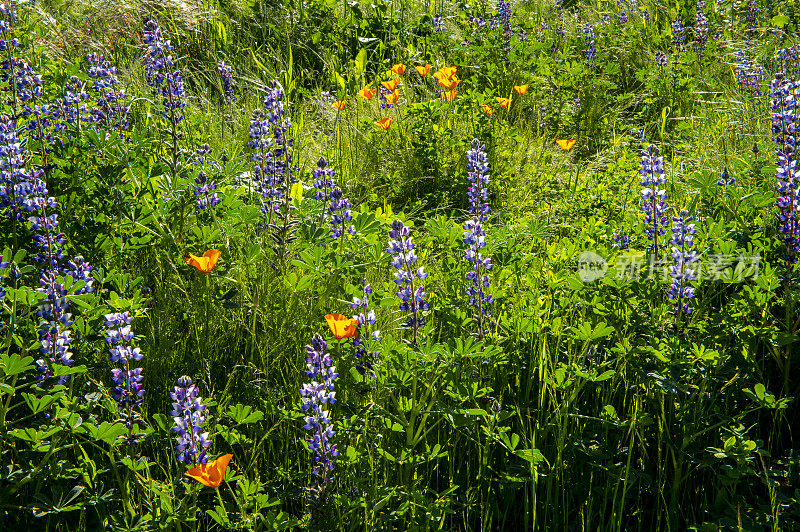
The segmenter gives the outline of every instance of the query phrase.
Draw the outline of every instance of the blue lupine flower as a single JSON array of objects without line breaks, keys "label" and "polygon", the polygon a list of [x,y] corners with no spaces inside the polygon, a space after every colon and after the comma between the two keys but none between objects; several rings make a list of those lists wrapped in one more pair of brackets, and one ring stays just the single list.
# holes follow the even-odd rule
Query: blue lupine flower
[{"label": "blue lupine flower", "polygon": [[483,256],[482,249],[486,246],[485,229],[489,210],[488,197],[488,186],[490,182],[488,159],[484,147],[476,138],[471,143],[471,149],[467,151],[468,179],[470,183],[468,191],[470,218],[463,224],[464,234],[463,242],[467,246],[465,257],[471,266],[471,270],[466,274],[466,279],[472,284],[467,289],[470,305],[474,307],[476,311],[475,320],[478,326],[479,337],[483,338],[485,334],[485,322],[490,313],[489,309],[494,301],[493,295],[483,292],[490,284],[489,278],[485,272],[492,269],[493,265],[490,258]]},{"label": "blue lupine flower", "polygon": [[335,172],[332,167],[328,166],[328,163],[324,157],[321,157],[317,163],[317,168],[313,170],[314,181],[313,186],[316,190],[315,195],[316,200],[326,202],[330,200],[330,193],[335,185],[333,178],[335,177]]},{"label": "blue lupine flower", "polygon": [[217,64],[218,71],[220,75],[223,85],[223,92],[225,97],[228,102],[233,103],[236,101],[235,93],[235,89],[232,77],[232,70],[226,65],[224,61],[220,60]]},{"label": "blue lupine flower", "polygon": [[183,111],[186,105],[185,100],[186,95],[183,80],[178,70],[173,70],[174,66],[172,56],[168,54],[173,48],[169,40],[164,40],[159,25],[154,21],[150,20],[145,25],[143,42],[147,45],[147,51],[145,55],[145,76],[148,83],[153,89],[156,95],[160,96],[163,115],[169,120],[171,125],[170,134],[172,138],[172,148],[173,153],[172,170],[176,171],[177,157],[177,144],[179,136],[178,125],[184,120]]},{"label": "blue lupine flower", "polygon": [[720,186],[725,186],[723,187],[732,186],[735,182],[735,177],[731,176],[726,166],[723,171],[722,175],[720,179],[717,183]]},{"label": "blue lupine flower", "polygon": [[751,100],[755,100],[761,96],[761,83],[765,78],[765,70],[758,62],[749,59],[747,51],[742,50],[735,53],[734,73],[738,83],[739,89],[742,93],[747,94]]},{"label": "blue lupine flower", "polygon": [[330,203],[328,207],[328,211],[332,228],[331,237],[335,239],[341,237],[346,232],[352,235],[357,234],[354,225],[348,223],[352,221],[351,204],[349,200],[343,196],[343,193],[338,186],[334,186],[330,193]]},{"label": "blue lupine flower", "polygon": [[197,176],[195,180],[196,185],[194,190],[194,194],[197,198],[196,208],[199,210],[212,209],[221,202],[216,193],[217,185],[214,181],[209,181],[206,171],[208,167],[213,167],[217,164],[209,157],[211,153],[212,149],[208,144],[203,144],[200,148],[196,150],[196,157],[194,163],[199,168]]},{"label": "blue lupine flower", "polygon": [[630,235],[619,232],[615,230],[612,235],[613,244],[616,249],[621,251],[624,250],[629,249],[630,243]]},{"label": "blue lupine flower", "polygon": [[594,60],[596,56],[595,33],[591,25],[586,24],[583,29],[585,37],[584,46],[585,44],[584,53],[586,57],[586,65],[589,69],[594,67]]},{"label": "blue lupine flower", "polygon": [[747,15],[746,13],[747,29],[750,31],[754,31],[757,26],[759,17],[760,9],[758,5],[758,0],[748,0],[747,5]]},{"label": "blue lupine flower", "polygon": [[779,229],[783,235],[783,241],[787,248],[785,261],[787,270],[787,278],[791,279],[800,248],[800,217],[797,212],[800,208],[800,179],[798,179],[798,165],[796,151],[797,133],[800,122],[797,102],[800,97],[800,82],[786,78],[784,72],[777,72],[770,85],[772,130],[776,147],[777,162],[776,175],[778,182],[777,188],[779,196],[776,202],[780,210],[778,214]]},{"label": "blue lupine flower", "polygon": [[698,2],[698,6],[696,14],[695,29],[695,38],[698,44],[699,50],[701,54],[705,47],[708,37],[708,23],[707,16],[701,10],[701,8]]},{"label": "blue lupine flower", "polygon": [[502,40],[505,53],[508,54],[510,47],[510,43],[513,36],[513,30],[511,26],[511,4],[506,0],[498,0],[499,21],[502,28]]},{"label": "blue lupine flower", "polygon": [[30,174],[26,171],[22,144],[17,135],[15,122],[5,115],[0,115],[0,214],[19,221],[23,220],[24,203],[31,192]]},{"label": "blue lupine flower", "polygon": [[677,51],[683,51],[685,43],[685,30],[681,18],[677,18],[671,21],[671,25],[673,37],[673,41],[675,45]]},{"label": "blue lupine flower", "polygon": [[444,23],[443,18],[441,15],[437,14],[433,17],[433,25],[436,32],[443,32],[444,30]]},{"label": "blue lupine flower", "polygon": [[110,346],[110,362],[122,365],[111,369],[113,383],[112,396],[120,408],[120,419],[127,427],[129,431],[129,443],[136,443],[142,435],[130,432],[134,423],[141,420],[138,414],[133,408],[141,404],[145,391],[142,385],[142,367],[132,368],[130,362],[141,361],[143,357],[139,347],[131,347],[130,342],[133,337],[131,326],[133,319],[128,312],[106,314],[104,324],[106,328],[106,341]]},{"label": "blue lupine flower", "polygon": [[671,267],[669,275],[673,278],[668,294],[669,298],[676,301],[677,309],[685,314],[689,314],[694,310],[685,300],[694,298],[694,289],[687,284],[697,279],[692,264],[699,260],[697,253],[691,249],[694,245],[693,236],[696,230],[694,224],[690,223],[694,218],[684,209],[679,215],[672,218],[673,223],[672,228],[673,236],[670,242],[672,246],[671,256],[676,263]]},{"label": "blue lupine flower", "polygon": [[410,228],[405,226],[401,220],[394,220],[391,226],[389,246],[387,250],[393,257],[391,264],[396,270],[394,282],[400,287],[396,294],[401,301],[400,310],[411,312],[404,326],[413,329],[412,343],[416,345],[418,328],[424,325],[425,319],[421,312],[429,310],[429,305],[425,300],[424,284],[414,284],[415,279],[422,281],[428,276],[423,267],[414,270],[413,266],[416,262],[417,258]]},{"label": "blue lupine flower", "polygon": [[300,389],[301,401],[301,410],[306,413],[304,429],[312,432],[306,440],[313,455],[314,464],[311,472],[316,478],[315,490],[319,498],[324,498],[324,493],[330,481],[329,473],[334,469],[333,459],[339,455],[336,444],[331,442],[336,433],[327,408],[336,403],[334,382],[338,376],[330,354],[325,352],[327,345],[320,335],[315,334],[310,345],[306,346],[307,354],[305,358],[307,369],[305,373],[311,380]]},{"label": "blue lupine flower", "polygon": [[663,158],[659,156],[658,146],[651,144],[642,152],[642,161],[640,169],[642,190],[641,194],[643,203],[641,207],[645,214],[644,221],[646,234],[651,243],[648,249],[652,250],[657,258],[660,250],[666,247],[664,243],[659,242],[659,237],[665,233],[665,228],[669,222],[669,218],[665,215],[667,208],[665,201],[666,191],[663,187],[666,183],[664,172]]},{"label": "blue lupine flower", "polygon": [[662,69],[666,67],[668,63],[667,56],[663,51],[656,51],[655,56],[655,61],[657,66]]},{"label": "blue lupine flower", "polygon": [[376,346],[382,339],[380,331],[372,328],[377,324],[375,312],[369,308],[370,297],[373,292],[371,285],[367,283],[366,279],[362,279],[362,297],[354,297],[350,307],[359,313],[352,318],[358,320],[361,333],[352,340],[355,351],[355,356],[357,360],[356,369],[362,375],[369,374],[373,376],[373,363],[380,353]]},{"label": "blue lupine flower", "polygon": [[[98,124],[108,132],[116,131],[121,132],[129,128],[130,124],[128,117],[130,107],[128,101],[128,97],[117,76],[117,69],[113,66],[100,55],[94,53],[87,56],[88,67],[88,75],[92,82],[87,89],[93,100],[93,105],[88,112],[87,121],[94,124]],[[79,100],[82,92],[76,96]],[[74,92],[72,98],[75,99]]]},{"label": "blue lupine flower", "polygon": [[174,391],[170,393],[173,408],[170,413],[175,423],[171,429],[177,433],[175,449],[178,461],[188,465],[201,464],[207,463],[207,448],[213,443],[208,438],[209,434],[203,431],[206,406],[199,395],[199,391],[189,376],[182,376],[177,381]]}]

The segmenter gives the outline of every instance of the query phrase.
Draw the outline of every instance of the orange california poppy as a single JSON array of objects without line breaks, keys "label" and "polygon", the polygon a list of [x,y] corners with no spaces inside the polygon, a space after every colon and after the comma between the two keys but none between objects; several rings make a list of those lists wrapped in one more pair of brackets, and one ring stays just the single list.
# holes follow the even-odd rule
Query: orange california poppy
[{"label": "orange california poppy", "polygon": [[500,106],[504,108],[508,108],[510,105],[512,100],[508,98],[500,97],[495,97],[495,100],[498,102]]},{"label": "orange california poppy", "polygon": [[388,90],[393,91],[396,89],[400,82],[400,78],[393,78],[393,79],[386,81],[382,81],[381,84],[382,85]]},{"label": "orange california poppy", "polygon": [[377,93],[377,89],[372,89],[367,87],[363,87],[358,93],[358,95],[362,97],[364,100],[368,101],[372,99],[375,95]]},{"label": "orange california poppy", "polygon": [[441,83],[442,80],[446,80],[452,78],[455,74],[457,70],[457,67],[454,66],[450,67],[444,67],[432,75]]},{"label": "orange california poppy", "polygon": [[335,102],[331,105],[339,111],[343,110],[347,103],[344,99],[340,101]]},{"label": "orange california poppy", "polygon": [[481,108],[483,111],[487,116],[491,116],[493,113],[493,108],[488,105],[483,104],[482,106],[481,104]]},{"label": "orange california poppy", "polygon": [[359,321],[355,319],[351,319],[341,314],[335,313],[325,315],[326,321],[335,338],[339,339],[358,336],[358,329]]},{"label": "orange california poppy", "polygon": [[229,463],[233,456],[232,454],[226,454],[209,463],[203,464],[196,464],[195,467],[185,472],[185,475],[195,480],[208,487],[217,488],[221,483],[225,475]]},{"label": "orange california poppy", "polygon": [[399,76],[401,76],[405,73],[406,69],[406,65],[401,63],[392,66],[391,71]]},{"label": "orange california poppy", "polygon": [[446,100],[448,103],[452,103],[455,98],[456,94],[456,92],[454,88],[453,90],[447,91],[442,91],[441,96],[442,100]]},{"label": "orange california poppy", "polygon": [[373,123],[378,126],[384,130],[388,130],[390,126],[393,121],[393,117],[385,117]]},{"label": "orange california poppy", "polygon": [[524,85],[516,85],[514,86],[514,90],[520,95],[524,95],[527,91],[529,87],[530,86],[526,84]]},{"label": "orange california poppy", "polygon": [[385,98],[388,104],[392,105],[396,104],[399,98],[399,91],[395,89],[391,94],[389,94],[385,95]]},{"label": "orange california poppy", "polygon": [[460,82],[456,75],[451,78],[443,79],[439,80],[438,84],[448,90],[452,90],[456,88],[456,87]]},{"label": "orange california poppy", "polygon": [[556,139],[556,143],[565,151],[569,151],[574,145],[576,143],[576,139],[565,140],[563,139]]},{"label": "orange california poppy", "polygon": [[221,253],[222,252],[216,249],[212,249],[207,251],[200,257],[194,255],[190,253],[188,258],[185,259],[186,263],[196,268],[201,271],[208,273],[216,266]]},{"label": "orange california poppy", "polygon": [[426,77],[429,72],[431,68],[431,64],[427,64],[424,66],[415,66],[415,68],[420,75],[422,77]]}]

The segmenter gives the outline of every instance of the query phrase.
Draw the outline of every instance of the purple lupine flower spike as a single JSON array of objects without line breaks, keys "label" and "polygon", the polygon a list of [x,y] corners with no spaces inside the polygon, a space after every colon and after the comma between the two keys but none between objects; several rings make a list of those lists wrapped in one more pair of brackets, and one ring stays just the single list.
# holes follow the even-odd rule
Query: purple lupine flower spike
[{"label": "purple lupine flower spike", "polygon": [[370,374],[374,377],[373,363],[380,353],[376,347],[382,339],[380,331],[374,328],[377,324],[377,319],[374,310],[369,309],[370,297],[374,291],[364,278],[362,282],[363,297],[354,297],[350,307],[360,313],[352,317],[358,321],[362,332],[352,340],[355,351],[355,356],[357,360],[356,369],[362,375]]},{"label": "purple lupine flower spike", "polygon": [[425,319],[421,312],[429,310],[429,305],[425,300],[424,285],[419,284],[415,285],[415,279],[422,281],[428,276],[422,267],[414,269],[417,258],[410,228],[404,225],[402,221],[395,219],[391,225],[389,246],[387,250],[393,257],[391,264],[396,270],[395,281],[399,288],[396,294],[401,301],[400,310],[410,312],[409,316],[404,326],[412,329],[412,343],[416,345],[418,329],[425,324]]},{"label": "purple lupine flower spike", "polygon": [[470,149],[467,153],[468,178],[470,185],[468,190],[470,218],[463,224],[464,234],[463,242],[467,246],[465,257],[472,267],[466,275],[466,279],[472,284],[466,289],[470,304],[476,311],[475,320],[478,326],[478,335],[482,340],[485,335],[485,323],[490,313],[490,307],[494,301],[494,297],[483,290],[489,287],[489,278],[485,272],[492,269],[492,263],[490,257],[484,257],[482,250],[486,246],[485,229],[489,210],[488,197],[488,186],[491,182],[489,174],[489,166],[485,148],[477,139],[473,139]]},{"label": "purple lupine flower spike", "polygon": [[672,218],[673,223],[672,228],[673,236],[670,242],[672,246],[671,256],[676,263],[671,267],[669,275],[673,278],[668,294],[669,298],[676,301],[678,311],[689,315],[693,310],[686,300],[694,298],[694,289],[687,284],[697,279],[693,265],[699,258],[697,252],[691,249],[694,245],[693,235],[695,234],[695,226],[691,222],[693,218],[684,208],[679,215]]},{"label": "purple lupine flower spike", "polygon": [[128,442],[133,445],[144,435],[132,433],[132,429],[135,423],[141,419],[138,413],[133,408],[141,404],[145,391],[142,385],[142,367],[132,368],[132,362],[140,362],[143,356],[139,347],[131,347],[130,343],[134,336],[131,327],[133,319],[128,312],[106,314],[104,322],[106,341],[109,345],[110,361],[121,366],[111,369],[113,385],[112,397],[120,407],[120,421],[126,425],[129,431]]},{"label": "purple lupine flower spike", "polygon": [[310,345],[306,346],[307,355],[305,359],[307,367],[305,374],[312,380],[300,389],[301,401],[301,409],[306,415],[304,429],[311,432],[306,440],[313,455],[314,464],[312,472],[316,479],[314,489],[319,499],[324,499],[326,490],[331,480],[331,473],[334,469],[333,459],[339,455],[336,444],[331,441],[336,433],[327,408],[336,403],[334,382],[338,376],[330,354],[325,352],[327,345],[320,335],[315,334]]},{"label": "purple lupine flower spike", "polygon": [[787,281],[792,279],[800,248],[800,173],[798,166],[796,146],[798,128],[800,124],[800,115],[798,115],[798,99],[800,99],[800,83],[792,78],[787,78],[784,72],[777,72],[770,86],[772,131],[776,145],[777,163],[776,167],[777,187],[779,197],[777,198],[779,229],[783,236],[783,241],[786,247],[785,263]]},{"label": "purple lupine flower spike", "polygon": [[666,247],[664,243],[659,240],[660,236],[664,235],[666,227],[669,223],[669,219],[666,215],[667,206],[665,200],[667,191],[663,188],[666,183],[666,177],[664,173],[664,167],[663,158],[659,156],[659,149],[655,144],[651,144],[642,152],[642,161],[640,169],[642,190],[641,194],[643,202],[641,207],[644,213],[645,232],[651,243],[648,249],[653,251],[657,260],[660,250]]},{"label": "purple lupine flower spike", "polygon": [[586,66],[590,69],[594,67],[594,60],[596,56],[595,35],[594,29],[588,24],[584,26],[584,34],[585,38],[584,43],[584,52],[586,59]]},{"label": "purple lupine flower spike", "polygon": [[175,449],[178,461],[188,465],[203,464],[207,463],[207,449],[212,443],[207,432],[203,432],[203,425],[206,419],[205,414],[206,406],[199,395],[199,390],[192,382],[191,377],[183,376],[178,379],[173,391],[170,395],[173,409],[170,414],[173,418],[175,424],[171,429],[177,433]]},{"label": "purple lupine flower spike", "polygon": [[196,150],[196,157],[194,163],[199,169],[195,182],[194,196],[197,197],[196,209],[201,210],[212,209],[217,206],[220,202],[216,192],[218,186],[215,182],[208,179],[207,170],[216,166],[216,163],[210,156],[212,149],[208,144],[203,144],[200,148]]},{"label": "purple lupine flower spike", "polygon": [[234,104],[236,100],[234,83],[232,77],[232,69],[224,63],[221,59],[217,64],[218,71],[220,75],[223,85],[223,91],[226,101]]}]

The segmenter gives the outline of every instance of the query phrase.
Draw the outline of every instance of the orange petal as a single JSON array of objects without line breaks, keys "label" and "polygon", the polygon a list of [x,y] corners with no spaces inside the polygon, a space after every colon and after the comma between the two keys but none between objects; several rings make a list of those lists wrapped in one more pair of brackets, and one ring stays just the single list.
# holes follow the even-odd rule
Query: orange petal
[{"label": "orange petal", "polygon": [[401,76],[405,73],[406,69],[406,65],[401,63],[393,65],[391,69],[393,73],[398,74],[396,75]]},{"label": "orange petal", "polygon": [[415,68],[420,75],[420,76],[425,77],[429,72],[431,68],[431,64],[427,64],[423,66],[415,66]]},{"label": "orange petal", "polygon": [[376,93],[378,89],[371,89],[367,87],[365,87],[359,91],[358,94],[363,98],[368,101],[372,99]]},{"label": "orange petal", "polygon": [[524,95],[527,91],[529,87],[530,86],[526,84],[524,85],[516,85],[514,86],[514,90],[520,95]]},{"label": "orange petal", "polygon": [[556,143],[565,151],[569,151],[574,145],[576,143],[576,139],[556,139]]},{"label": "orange petal", "polygon": [[375,123],[375,124],[384,130],[388,130],[394,118],[390,117],[385,117],[373,123]]},{"label": "orange petal", "polygon": [[343,101],[338,101],[333,103],[332,106],[338,110],[343,110],[347,103],[345,100],[341,100]]}]

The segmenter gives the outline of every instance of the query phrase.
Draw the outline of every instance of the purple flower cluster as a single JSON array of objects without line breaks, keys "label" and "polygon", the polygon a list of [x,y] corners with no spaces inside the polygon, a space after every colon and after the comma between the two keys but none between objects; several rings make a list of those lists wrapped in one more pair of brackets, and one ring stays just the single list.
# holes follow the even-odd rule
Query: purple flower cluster
[{"label": "purple flower cluster", "polygon": [[184,120],[182,109],[186,107],[185,99],[186,95],[183,80],[178,70],[173,70],[174,66],[172,57],[169,53],[173,48],[169,40],[163,39],[160,27],[155,21],[151,20],[145,24],[143,41],[147,46],[147,51],[145,57],[145,76],[148,83],[161,98],[162,114],[169,119],[172,125],[171,133],[175,142],[177,141],[177,125]]},{"label": "purple flower cluster", "polygon": [[490,314],[489,308],[494,301],[493,296],[483,291],[490,286],[489,276],[484,272],[492,269],[491,257],[483,257],[482,249],[486,246],[485,227],[489,210],[488,199],[488,186],[491,182],[489,174],[489,166],[485,148],[476,138],[471,143],[471,149],[467,151],[468,179],[470,183],[468,191],[470,218],[463,224],[464,234],[463,242],[467,246],[465,257],[471,266],[471,270],[466,274],[466,279],[472,284],[466,289],[470,304],[476,310],[475,319],[478,326],[479,337],[483,338],[485,334],[485,321]]},{"label": "purple flower cluster", "polygon": [[232,69],[226,65],[224,61],[220,60],[217,64],[218,71],[222,82],[223,93],[227,102],[232,103],[236,102],[235,89],[232,77]]},{"label": "purple flower cluster", "polygon": [[[131,347],[130,343],[134,336],[131,327],[133,319],[128,312],[107,314],[104,321],[106,341],[111,347],[109,350],[111,363],[122,365],[119,367],[115,367],[111,370],[113,383],[112,396],[122,410],[121,418],[130,430],[135,422],[139,419],[133,408],[141,404],[145,391],[142,385],[142,368],[131,368],[131,362],[141,361],[143,356],[139,347]],[[131,443],[135,443],[136,439],[132,438]]]},{"label": "purple flower cluster", "polygon": [[726,187],[731,186],[735,184],[735,178],[732,176],[730,174],[727,167],[725,167],[721,176],[720,180],[717,181],[718,186]]},{"label": "purple flower cluster", "polygon": [[662,51],[656,51],[655,56],[655,61],[657,66],[662,69],[666,67],[668,63],[667,55]]},{"label": "purple flower cluster", "polygon": [[196,152],[195,164],[198,168],[198,172],[195,181],[196,185],[194,190],[194,194],[197,199],[196,208],[200,210],[213,209],[221,202],[216,193],[217,185],[214,181],[210,181],[206,172],[207,167],[212,167],[216,164],[210,156],[212,149],[208,144],[203,144]]},{"label": "purple flower cluster", "polygon": [[61,107],[62,119],[64,123],[78,127],[81,124],[90,120],[88,117],[88,108],[85,102],[89,101],[93,98],[85,91],[84,86],[80,79],[76,76],[71,76],[64,86],[64,96],[61,102]]},{"label": "purple flower cluster", "polygon": [[379,344],[382,339],[380,331],[372,328],[376,327],[377,321],[374,310],[369,309],[369,305],[370,297],[373,292],[371,285],[364,279],[362,282],[362,289],[363,293],[362,297],[354,297],[350,308],[360,313],[352,317],[358,321],[361,332],[358,336],[354,337],[352,342],[355,350],[355,356],[358,361],[356,365],[357,371],[362,375],[369,374],[374,376],[373,369],[373,363],[380,353],[376,348],[375,344]]},{"label": "purple flower cluster", "polygon": [[686,43],[685,38],[685,29],[682,21],[679,17],[671,21],[671,23],[673,42],[675,45],[676,51],[682,52]]},{"label": "purple flower cluster", "polygon": [[513,36],[513,30],[511,26],[511,6],[509,1],[505,0],[498,0],[498,6],[499,20],[502,27],[502,40],[504,49],[507,55],[508,54],[511,40]]},{"label": "purple flower cluster", "polygon": [[585,38],[584,43],[584,52],[586,59],[586,66],[590,69],[594,67],[594,61],[596,56],[595,33],[591,25],[586,24],[583,29]]},{"label": "purple flower cluster", "polygon": [[624,0],[617,0],[617,5],[619,12],[619,22],[620,26],[625,26],[629,21],[629,17]]},{"label": "purple flower cluster", "polygon": [[189,376],[182,376],[177,381],[174,391],[170,393],[173,408],[170,413],[175,423],[171,429],[177,433],[175,449],[178,461],[188,465],[201,464],[207,463],[207,448],[213,443],[208,438],[209,434],[203,431],[206,406],[199,395],[199,391]]},{"label": "purple flower cluster", "polygon": [[24,220],[22,212],[32,210],[29,198],[32,192],[29,175],[25,168],[25,164],[22,144],[16,133],[16,123],[5,115],[0,115],[0,214],[15,220]]},{"label": "purple flower cluster", "polygon": [[433,18],[433,25],[436,32],[443,32],[445,28],[444,27],[444,23],[443,18],[440,14],[436,14]]},{"label": "purple flower cluster", "polygon": [[666,248],[665,244],[659,242],[659,237],[665,233],[665,228],[670,222],[666,215],[667,207],[665,200],[666,196],[664,168],[663,158],[659,156],[659,148],[654,144],[650,144],[642,153],[642,160],[640,169],[642,190],[641,195],[643,202],[641,208],[644,212],[645,232],[651,243],[648,249],[653,251],[657,257],[660,250]]},{"label": "purple flower cluster", "polygon": [[614,230],[612,237],[613,244],[614,248],[621,251],[624,250],[629,249],[630,243],[630,236],[620,232],[618,230]]},{"label": "purple flower cluster", "polygon": [[391,239],[387,250],[393,257],[391,264],[396,270],[395,281],[399,288],[396,294],[401,301],[400,310],[410,312],[409,318],[404,326],[413,329],[412,343],[416,345],[418,328],[424,326],[425,320],[421,312],[429,310],[429,305],[425,300],[424,285],[414,283],[415,279],[421,281],[428,277],[422,266],[414,271],[413,267],[417,260],[415,245],[411,236],[411,231],[409,227],[405,226],[401,220],[396,219],[392,223],[389,235]]},{"label": "purple flower cluster", "polygon": [[334,179],[336,174],[323,156],[317,163],[317,167],[313,172],[314,181],[313,186],[316,190],[315,197],[318,201],[328,202],[327,211],[332,229],[331,236],[334,239],[342,237],[346,232],[352,235],[356,234],[355,227],[351,224],[347,226],[348,222],[352,221],[351,202],[344,196],[342,191],[336,184]]},{"label": "purple flower cluster", "polygon": [[800,248],[800,196],[800,171],[797,160],[796,151],[797,133],[800,126],[800,116],[798,112],[798,99],[800,99],[800,82],[785,77],[784,73],[777,72],[770,86],[772,131],[776,145],[777,164],[776,171],[778,196],[777,203],[780,210],[778,216],[780,230],[787,249],[786,256],[787,277],[791,278]]},{"label": "purple flower cluster", "polygon": [[759,17],[760,9],[758,5],[758,0],[748,0],[747,5],[746,22],[747,20],[747,31],[754,31],[757,26]]},{"label": "purple flower cluster", "polygon": [[699,3],[698,4],[695,23],[695,38],[697,42],[699,50],[701,54],[705,48],[708,38],[708,20]]},{"label": "purple flower cluster", "polygon": [[[117,76],[117,69],[113,66],[100,55],[90,54],[87,59],[89,65],[88,75],[92,82],[87,89],[93,100],[93,105],[88,113],[87,122],[95,124],[100,124],[102,128],[109,132],[114,131],[120,132],[128,128],[130,124],[128,117],[130,106],[127,95]],[[80,100],[80,91],[77,96]],[[72,98],[76,98],[73,92]]]},{"label": "purple flower cluster", "polygon": [[738,51],[735,56],[734,72],[740,91],[748,95],[753,101],[761,96],[761,84],[765,77],[765,69],[758,63],[750,59],[746,51]]},{"label": "purple flower cluster", "polygon": [[335,468],[332,459],[339,455],[336,444],[332,443],[335,432],[327,408],[336,403],[334,382],[338,374],[329,353],[325,352],[327,345],[320,335],[315,334],[310,345],[306,345],[307,355],[305,359],[307,366],[306,375],[312,380],[300,389],[301,401],[301,410],[306,413],[304,429],[312,433],[306,440],[310,449],[313,453],[314,465],[311,471],[316,478],[315,490],[319,498],[324,498],[324,493],[330,480],[329,473]]},{"label": "purple flower cluster", "polygon": [[694,245],[693,236],[695,232],[695,225],[690,223],[693,219],[684,208],[679,215],[672,218],[672,229],[673,235],[671,240],[672,248],[671,256],[676,263],[671,267],[669,275],[673,278],[668,295],[669,299],[675,300],[679,311],[689,315],[694,309],[684,300],[694,298],[694,289],[687,284],[697,279],[692,264],[699,260],[697,253],[691,249]]}]

